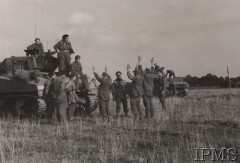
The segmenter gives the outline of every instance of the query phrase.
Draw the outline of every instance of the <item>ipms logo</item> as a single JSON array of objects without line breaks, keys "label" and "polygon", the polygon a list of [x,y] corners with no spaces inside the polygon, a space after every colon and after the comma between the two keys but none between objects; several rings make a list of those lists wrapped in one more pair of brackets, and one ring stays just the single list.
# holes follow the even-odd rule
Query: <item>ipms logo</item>
[{"label": "ipms logo", "polygon": [[221,149],[213,148],[194,148],[194,161],[203,161],[207,160],[216,161],[236,161],[238,159],[237,150],[236,148],[219,148]]}]

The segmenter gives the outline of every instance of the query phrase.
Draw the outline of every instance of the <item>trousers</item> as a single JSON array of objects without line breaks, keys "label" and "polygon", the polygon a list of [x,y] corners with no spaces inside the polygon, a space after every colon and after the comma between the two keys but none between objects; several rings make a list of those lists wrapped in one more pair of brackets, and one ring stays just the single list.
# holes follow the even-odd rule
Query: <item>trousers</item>
[{"label": "trousers", "polygon": [[154,115],[154,113],[153,100],[152,96],[150,96],[144,95],[143,98],[143,100],[145,108],[145,116],[148,117],[149,117],[150,114],[151,119]]},{"label": "trousers", "polygon": [[69,105],[68,110],[68,114],[69,118],[72,118],[74,115],[76,108],[76,103],[72,103],[70,104]]},{"label": "trousers", "polygon": [[54,102],[54,121],[63,122],[63,123],[67,122],[67,102],[63,102],[59,103],[60,102]]},{"label": "trousers", "polygon": [[59,72],[66,72],[64,73],[69,74],[70,70],[70,64],[71,60],[70,53],[68,52],[59,52],[58,54],[59,64],[59,68],[58,66]]},{"label": "trousers", "polygon": [[48,120],[52,120],[53,119],[54,109],[54,100],[50,98],[46,99],[45,98],[46,108],[46,117]]},{"label": "trousers", "polygon": [[110,109],[109,102],[111,101],[107,100],[103,100],[102,98],[99,98],[99,109],[101,114],[103,118],[107,118],[110,117]]},{"label": "trousers", "polygon": [[141,99],[140,96],[138,97],[131,97],[130,100],[131,108],[132,112],[135,117],[139,116],[142,117],[141,103]]},{"label": "trousers", "polygon": [[125,113],[126,116],[128,113],[127,98],[125,97],[116,97],[116,113],[119,114],[121,109],[121,105],[122,103],[124,113]]}]

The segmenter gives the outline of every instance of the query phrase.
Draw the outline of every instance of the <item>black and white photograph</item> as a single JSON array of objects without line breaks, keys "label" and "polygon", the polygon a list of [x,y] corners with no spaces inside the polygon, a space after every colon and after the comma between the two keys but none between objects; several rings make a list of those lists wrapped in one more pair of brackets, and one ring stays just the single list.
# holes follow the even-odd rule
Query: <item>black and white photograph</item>
[{"label": "black and white photograph", "polygon": [[240,163],[240,70],[239,66],[240,62],[240,0],[234,0],[0,0],[0,156],[0,163],[203,163],[229,163]]}]

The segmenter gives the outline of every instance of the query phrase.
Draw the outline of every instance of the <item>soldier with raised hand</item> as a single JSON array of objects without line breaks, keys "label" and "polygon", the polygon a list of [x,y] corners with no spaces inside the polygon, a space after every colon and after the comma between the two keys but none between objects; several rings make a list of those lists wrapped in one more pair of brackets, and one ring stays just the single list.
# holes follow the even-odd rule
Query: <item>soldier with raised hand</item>
[{"label": "soldier with raised hand", "polygon": [[[141,100],[142,95],[144,94],[142,84],[143,86],[143,77],[140,70],[138,69],[138,65],[135,69],[134,72],[134,76],[131,74],[130,69],[131,67],[128,63],[127,68],[127,75],[130,80],[132,80],[132,83],[129,95],[130,97],[130,99],[131,109],[134,116],[134,120],[136,120],[138,117],[141,121],[142,119]],[[138,63],[140,63],[140,59],[142,58],[138,58]]]},{"label": "soldier with raised hand", "polygon": [[59,72],[62,71],[66,74],[68,75],[70,71],[71,54],[75,53],[74,52],[70,41],[69,40],[69,36],[68,34],[65,34],[62,36],[62,40],[60,41],[56,44],[54,46],[55,51],[58,53],[59,65],[58,70],[59,68]]},{"label": "soldier with raised hand", "polygon": [[[154,117],[154,113],[153,98],[153,90],[154,86],[153,84],[154,76],[154,72],[153,72],[148,68],[146,68],[144,73],[144,70],[143,73],[143,80],[144,78],[143,85],[144,94],[143,96],[143,100],[145,108],[145,118],[149,118],[149,117],[153,118]],[[151,62],[152,67],[153,67],[154,58],[153,58],[150,60]]]},{"label": "soldier with raised hand", "polygon": [[116,117],[118,118],[120,112],[121,106],[122,103],[124,114],[125,112],[125,116],[128,117],[128,112],[127,99],[127,95],[126,86],[127,82],[126,81],[122,79],[122,73],[119,71],[116,72],[116,77],[117,77],[114,81],[112,85],[112,90],[113,98],[116,102]]},{"label": "soldier with raised hand", "polygon": [[110,89],[112,82],[111,76],[109,75],[107,71],[107,67],[105,67],[105,72],[103,72],[102,77],[99,76],[95,70],[95,68],[93,65],[93,70],[95,78],[100,82],[99,89],[98,88],[99,105],[99,109],[102,116],[103,122],[107,122],[106,121],[110,122],[110,108],[109,104],[110,100]]}]

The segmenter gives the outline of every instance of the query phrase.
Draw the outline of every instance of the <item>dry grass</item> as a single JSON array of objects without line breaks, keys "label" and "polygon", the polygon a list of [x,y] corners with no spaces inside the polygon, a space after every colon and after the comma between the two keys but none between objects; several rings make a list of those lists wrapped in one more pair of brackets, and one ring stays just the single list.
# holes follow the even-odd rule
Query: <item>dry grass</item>
[{"label": "dry grass", "polygon": [[[0,120],[0,161],[3,162],[96,162],[143,162],[186,163],[194,162],[194,148],[201,147],[213,147],[217,148],[228,147],[240,148],[240,122],[239,118],[240,112],[240,90],[235,89],[231,91],[231,96],[227,90],[193,90],[186,98],[171,98],[167,99],[167,112],[162,112],[158,99],[154,100],[156,107],[155,120],[145,120],[138,123],[134,124],[131,117],[128,119],[121,118],[117,120],[113,118],[110,124],[102,124],[98,111],[95,112],[92,117],[86,118],[77,118],[76,120],[65,125],[48,125],[41,121],[37,122],[28,120],[4,119]],[[112,107],[112,114],[116,110]]]}]

